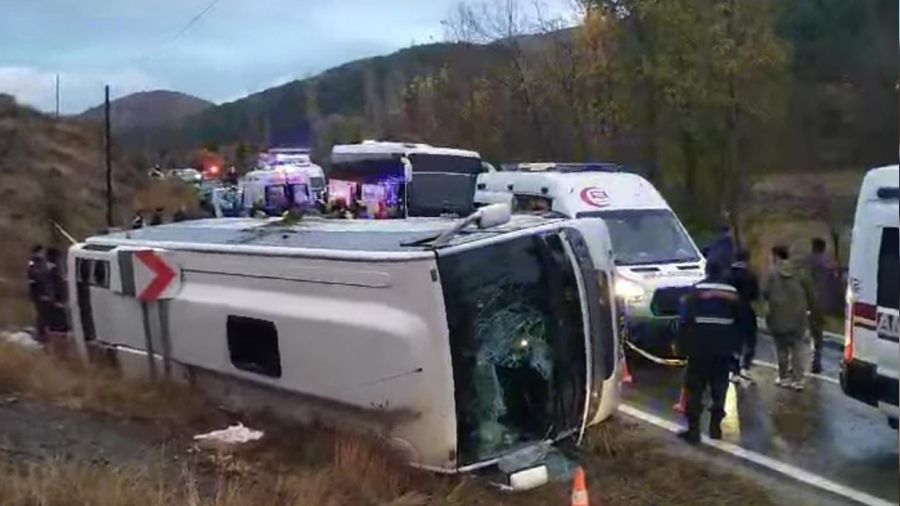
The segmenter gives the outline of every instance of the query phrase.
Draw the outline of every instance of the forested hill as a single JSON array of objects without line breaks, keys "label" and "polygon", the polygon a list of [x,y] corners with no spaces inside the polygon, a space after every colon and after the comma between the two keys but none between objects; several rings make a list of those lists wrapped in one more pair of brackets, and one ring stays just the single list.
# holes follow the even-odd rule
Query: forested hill
[{"label": "forested hill", "polygon": [[336,141],[353,141],[368,137],[423,141],[473,148],[496,160],[597,159],[620,161],[643,166],[691,219],[717,219],[720,209],[739,214],[740,196],[755,173],[866,167],[898,160],[898,104],[896,88],[900,67],[897,0],[752,0],[582,0],[588,8],[578,27],[561,31],[547,26],[528,38],[515,32],[521,25],[502,26],[503,15],[487,20],[488,12],[464,3],[447,23],[457,42],[413,47],[387,56],[352,62],[306,80],[297,81],[201,112],[176,129],[150,130],[128,140],[147,157],[164,157],[188,148],[204,146],[240,155],[271,144],[311,144],[322,154]]}]

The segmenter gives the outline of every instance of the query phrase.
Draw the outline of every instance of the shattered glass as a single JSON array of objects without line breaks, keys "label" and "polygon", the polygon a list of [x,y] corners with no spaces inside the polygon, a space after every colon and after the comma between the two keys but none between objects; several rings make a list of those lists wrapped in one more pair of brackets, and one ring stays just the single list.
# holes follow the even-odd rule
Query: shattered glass
[{"label": "shattered glass", "polygon": [[550,240],[543,237],[528,237],[451,255],[439,260],[451,335],[460,453],[463,464],[486,460],[518,447],[555,436],[580,420],[585,385],[583,324],[575,276],[558,236],[552,235]]}]

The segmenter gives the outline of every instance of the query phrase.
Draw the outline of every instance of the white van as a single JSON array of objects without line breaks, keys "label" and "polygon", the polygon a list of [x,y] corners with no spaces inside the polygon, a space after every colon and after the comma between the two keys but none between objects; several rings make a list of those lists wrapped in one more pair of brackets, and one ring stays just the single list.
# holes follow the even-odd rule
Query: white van
[{"label": "white van", "polygon": [[847,395],[883,409],[893,427],[898,427],[898,362],[900,358],[900,332],[898,328],[900,317],[900,261],[898,257],[898,230],[900,226],[900,172],[895,165],[871,170],[865,176],[859,194],[852,234],[848,281],[844,355],[840,377],[842,388]]},{"label": "white van", "polygon": [[549,211],[570,217],[599,217],[606,221],[614,248],[616,268],[616,291],[624,317],[623,327],[627,345],[649,358],[664,362],[681,356],[681,347],[677,340],[676,326],[680,299],[690,287],[704,277],[705,262],[694,242],[665,200],[649,182],[640,176],[620,171],[617,165],[606,163],[531,163],[506,166],[505,170],[480,174],[477,185],[476,204],[500,202],[503,193],[513,196],[514,210],[526,212]]},{"label": "white van", "polygon": [[[613,263],[604,221],[512,216],[506,206],[491,206],[466,219],[346,220],[304,218],[300,224],[286,225],[280,220],[226,219],[183,222],[95,237],[70,249],[69,266],[74,333],[84,356],[113,356],[124,372],[137,375],[172,370],[235,408],[265,409],[327,424],[357,427],[383,434],[416,465],[441,472],[467,471],[492,464],[499,458],[533,443],[580,435],[586,426],[607,418],[618,406],[620,376],[611,279]],[[164,275],[150,281],[138,259]],[[150,289],[168,298],[154,303],[143,296]]]},{"label": "white van", "polygon": [[245,211],[255,210],[261,210],[271,215],[279,215],[296,205],[313,207],[319,204],[324,198],[324,170],[311,162],[304,165],[280,164],[269,168],[248,172],[239,182],[239,186],[242,197],[242,206]]}]

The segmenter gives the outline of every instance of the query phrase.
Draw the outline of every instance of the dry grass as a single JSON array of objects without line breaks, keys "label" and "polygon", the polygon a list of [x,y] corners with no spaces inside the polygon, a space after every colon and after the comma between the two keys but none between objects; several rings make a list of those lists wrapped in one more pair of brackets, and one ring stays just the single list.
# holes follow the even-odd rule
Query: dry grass
[{"label": "dry grass", "polygon": [[147,382],[125,379],[112,369],[98,366],[88,367],[73,359],[58,358],[43,353],[28,351],[15,345],[0,343],[0,394],[22,393],[36,400],[45,401],[66,407],[119,417],[192,425],[212,417],[214,413],[207,403],[195,395],[185,386],[168,383],[151,384]]},{"label": "dry grass", "polygon": [[199,211],[199,197],[198,190],[191,186],[176,180],[154,180],[136,190],[134,202],[134,210],[146,212],[149,220],[149,213],[158,208],[164,209],[164,217],[166,221],[170,220],[173,213],[182,207],[190,215],[196,215]]},{"label": "dry grass", "polygon": [[773,504],[765,489],[747,478],[727,469],[715,466],[713,462],[697,458],[693,449],[662,444],[660,438],[653,436],[635,422],[617,420],[602,425],[589,432],[585,441],[583,461],[586,467],[592,501],[597,496],[606,504],[649,505],[732,505],[761,506]]},{"label": "dry grass", "polygon": [[[176,461],[171,453],[134,464],[122,465],[93,464],[90,454],[37,462],[0,462],[0,496],[0,504],[14,506],[116,506],[147,505],[235,506],[358,505],[383,506],[473,506],[567,504],[570,483],[554,483],[527,493],[505,494],[493,489],[484,478],[439,476],[408,467],[380,439],[318,428],[290,426],[266,418],[249,419],[249,425],[266,430],[264,440],[231,450],[193,452]],[[591,499],[603,504],[656,505],[771,504],[761,486],[725,469],[717,468],[640,425],[615,419],[589,431],[578,458],[587,470]],[[108,369],[90,370],[72,362],[37,353],[30,353],[9,345],[0,345],[0,393],[18,392],[31,398],[114,416],[169,422],[184,435],[192,434],[190,424],[206,418],[204,429],[221,426],[204,402],[179,385],[155,385],[121,379]]]}]

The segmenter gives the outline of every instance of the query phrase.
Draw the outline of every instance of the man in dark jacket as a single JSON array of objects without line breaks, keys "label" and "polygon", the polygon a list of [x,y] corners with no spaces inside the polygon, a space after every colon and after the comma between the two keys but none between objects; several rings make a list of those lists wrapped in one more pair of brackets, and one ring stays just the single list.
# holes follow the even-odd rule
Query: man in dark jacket
[{"label": "man in dark jacket", "polygon": [[753,382],[750,371],[755,355],[757,340],[757,316],[753,304],[760,296],[758,279],[749,266],[750,256],[748,250],[740,250],[736,256],[736,261],[732,265],[730,271],[730,282],[735,288],[739,294],[741,315],[739,328],[742,340],[742,352],[739,365],[740,366],[739,375],[735,375],[732,380],[742,378],[747,381]]},{"label": "man in dark jacket", "polygon": [[741,317],[740,303],[737,290],[726,282],[724,272],[718,263],[708,263],[705,279],[693,287],[683,300],[680,310],[680,328],[685,335],[687,362],[684,381],[684,392],[686,396],[686,415],[689,428],[679,435],[693,445],[700,441],[700,419],[703,407],[702,402],[704,391],[709,388],[712,401],[709,434],[712,439],[722,438],[721,422],[725,415],[724,406],[731,371],[741,343],[740,333]]},{"label": "man in dark jacket", "polygon": [[[833,313],[836,305],[840,308],[840,304],[834,304],[835,299],[839,299],[840,287],[838,269],[833,259],[828,255],[825,240],[819,237],[812,239],[810,255],[805,259],[804,265],[807,277],[812,284],[817,302],[821,313]],[[823,341],[823,322],[820,318],[810,320],[810,334],[813,340],[813,356],[811,364],[811,372],[820,374],[822,370],[821,357]]]},{"label": "man in dark jacket", "polygon": [[61,252],[55,248],[48,248],[46,253],[47,277],[47,284],[46,297],[49,308],[48,315],[48,325],[49,329],[55,332],[66,332],[69,330],[66,306],[68,298],[67,286],[62,267],[60,266],[61,256]]},{"label": "man in dark jacket", "polygon": [[27,269],[27,274],[29,298],[34,308],[35,316],[35,335],[37,340],[41,341],[45,340],[47,327],[47,306],[45,305],[43,296],[46,289],[46,268],[43,245],[36,245],[32,247]]}]

